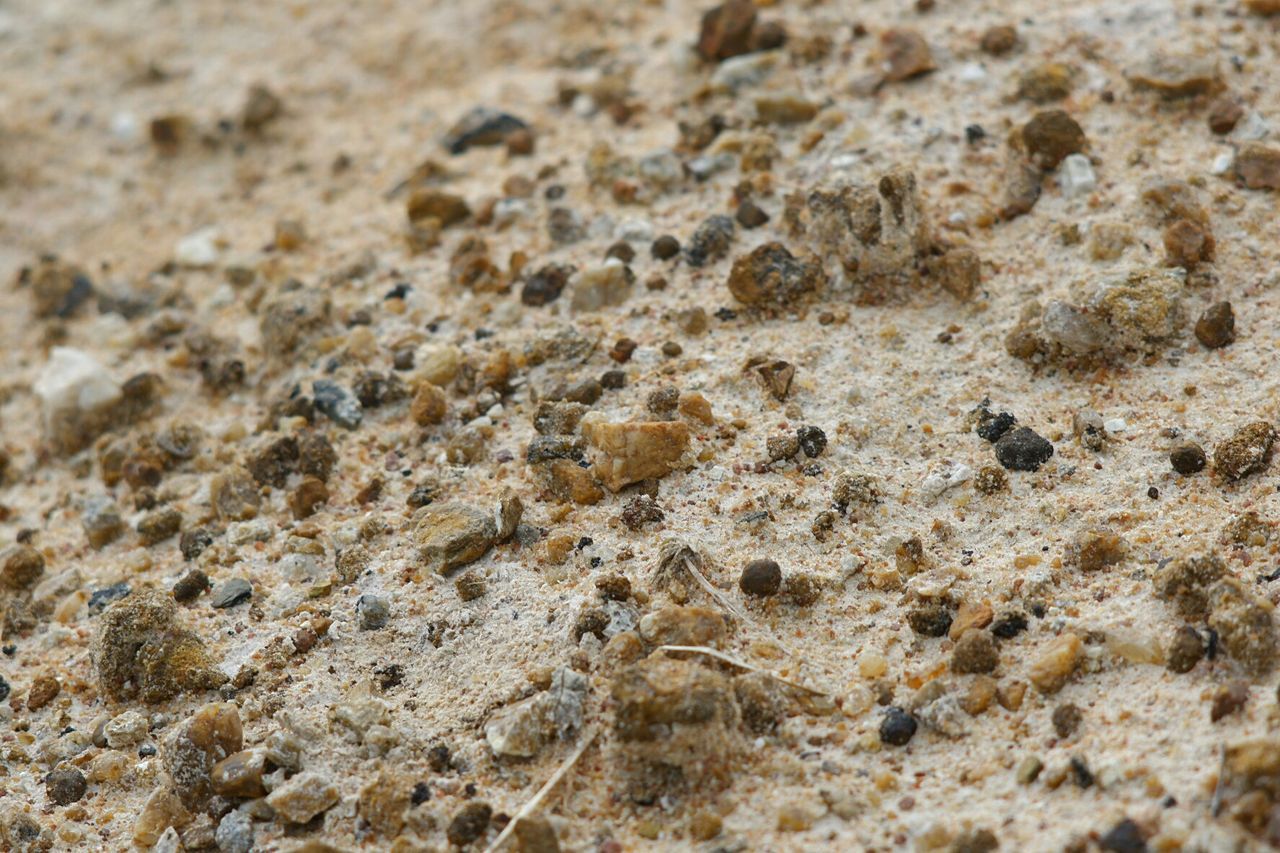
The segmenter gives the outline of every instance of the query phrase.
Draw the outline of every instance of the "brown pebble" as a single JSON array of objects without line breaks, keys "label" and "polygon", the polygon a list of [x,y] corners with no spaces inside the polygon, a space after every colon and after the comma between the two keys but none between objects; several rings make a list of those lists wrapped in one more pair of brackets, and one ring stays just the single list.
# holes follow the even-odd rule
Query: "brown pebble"
[{"label": "brown pebble", "polygon": [[1280,149],[1268,147],[1257,142],[1250,142],[1242,145],[1236,155],[1234,163],[1235,173],[1248,189],[1280,190]]},{"label": "brown pebble", "polygon": [[999,664],[999,654],[994,640],[989,632],[978,630],[969,630],[957,641],[952,653],[950,666],[953,672],[964,674],[973,673],[991,673]]},{"label": "brown pebble", "polygon": [[1216,722],[1227,716],[1238,712],[1247,704],[1249,696],[1249,688],[1246,682],[1238,680],[1234,680],[1217,688],[1213,693],[1210,715],[1211,722]]},{"label": "brown pebble", "polygon": [[1056,706],[1051,716],[1051,722],[1058,737],[1064,739],[1075,733],[1083,719],[1083,715],[1079,708],[1073,704],[1068,703]]},{"label": "brown pebble", "polygon": [[781,587],[782,579],[781,570],[777,562],[770,559],[757,559],[749,562],[742,571],[739,581],[739,588],[745,594],[755,597],[770,597],[777,594]]},{"label": "brown pebble", "polygon": [[1163,236],[1167,265],[1181,267],[1189,271],[1195,269],[1202,263],[1212,261],[1215,255],[1215,239],[1207,227],[1191,220],[1183,219],[1172,223],[1165,229]]},{"label": "brown pebble", "polygon": [[1184,441],[1174,446],[1170,452],[1170,461],[1174,470],[1185,476],[1189,476],[1203,470],[1207,463],[1206,454],[1199,444],[1191,441]]},{"label": "brown pebble", "polygon": [[1222,301],[1212,305],[1204,311],[1196,322],[1194,330],[1197,340],[1208,349],[1217,349],[1231,344],[1235,339],[1235,320],[1231,302]]},{"label": "brown pebble", "polygon": [[1050,110],[1036,114],[1021,130],[1022,140],[1031,159],[1042,169],[1053,170],[1070,154],[1082,152],[1086,145],[1086,137],[1080,125],[1064,110]]},{"label": "brown pebble", "polygon": [[738,205],[735,216],[736,221],[745,228],[750,229],[757,228],[767,223],[770,218],[765,211],[752,201],[747,200]]},{"label": "brown pebble", "polygon": [[173,596],[179,603],[188,603],[196,598],[209,588],[210,582],[206,574],[198,569],[192,569],[176,582],[173,588]]},{"label": "brown pebble", "polygon": [[883,78],[884,82],[901,82],[926,74],[936,69],[928,42],[917,31],[901,29],[891,29],[881,34],[880,43]]},{"label": "brown pebble", "polygon": [[701,28],[696,48],[701,58],[708,62],[719,62],[728,58],[750,52],[752,48],[752,35],[757,19],[757,11],[754,3],[749,0],[727,0],[703,14]]},{"label": "brown pebble", "polygon": [[1214,469],[1226,481],[1235,481],[1264,469],[1270,460],[1276,435],[1274,427],[1269,422],[1257,421],[1241,427],[1229,438],[1219,443],[1214,452]]},{"label": "brown pebble", "polygon": [[1231,132],[1243,116],[1244,112],[1238,101],[1230,95],[1225,94],[1218,97],[1210,106],[1208,117],[1208,125],[1213,133],[1219,135],[1225,135]]},{"label": "brown pebble", "polygon": [[324,482],[316,477],[306,476],[289,496],[289,504],[295,518],[301,520],[309,517],[316,512],[317,507],[328,502],[329,498],[329,491]]},{"label": "brown pebble", "polygon": [[1018,37],[1016,29],[1010,25],[998,25],[988,28],[983,34],[980,41],[980,46],[984,53],[994,56],[1002,56],[1013,50],[1017,45]]},{"label": "brown pebble", "polygon": [[35,678],[28,693],[26,704],[29,710],[34,711],[44,707],[60,693],[62,685],[57,679],[51,676],[42,675]]}]

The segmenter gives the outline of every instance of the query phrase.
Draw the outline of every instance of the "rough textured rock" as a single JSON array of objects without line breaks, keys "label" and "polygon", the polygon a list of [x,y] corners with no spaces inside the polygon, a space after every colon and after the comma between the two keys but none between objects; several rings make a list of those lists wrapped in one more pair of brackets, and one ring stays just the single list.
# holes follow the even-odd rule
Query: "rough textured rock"
[{"label": "rough textured rock", "polygon": [[163,701],[181,693],[215,688],[226,682],[226,676],[217,670],[202,640],[194,633],[183,628],[177,618],[177,606],[171,597],[154,591],[136,593],[110,606],[101,616],[93,651],[100,687],[105,696],[122,701],[137,698],[149,703]]},{"label": "rough textured rock", "polygon": [[303,772],[293,777],[275,789],[267,796],[266,801],[281,819],[290,823],[301,824],[309,822],[312,818],[334,806],[341,799],[337,788],[329,778],[316,772]]},{"label": "rough textured rock", "polygon": [[758,247],[750,253],[735,260],[727,282],[729,290],[737,300],[745,304],[768,307],[789,308],[801,305],[821,294],[826,285],[826,274],[816,261],[796,258],[781,243],[771,242]]},{"label": "rough textured rock", "polygon": [[162,754],[165,768],[173,782],[174,790],[187,808],[196,811],[201,810],[214,791],[210,773],[216,763],[239,751],[243,744],[243,732],[238,710],[233,703],[214,703],[202,707],[174,731],[164,746]]},{"label": "rough textured rock", "polygon": [[598,416],[587,416],[581,423],[582,434],[599,454],[593,468],[598,479],[612,491],[616,492],[626,485],[647,479],[663,477],[675,469],[689,447],[689,427],[681,421],[664,421],[611,423]]}]

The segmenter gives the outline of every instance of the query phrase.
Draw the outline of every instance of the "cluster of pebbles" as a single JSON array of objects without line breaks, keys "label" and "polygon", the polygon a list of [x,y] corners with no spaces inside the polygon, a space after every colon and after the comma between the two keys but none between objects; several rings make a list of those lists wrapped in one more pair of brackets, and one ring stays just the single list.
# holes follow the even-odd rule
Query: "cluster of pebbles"
[{"label": "cluster of pebbles", "polygon": [[[69,39],[56,12],[1,23],[5,60],[26,92],[0,120],[5,235],[41,220],[1,256],[13,263],[0,328],[0,848],[187,851],[776,849],[1217,851],[1280,845],[1280,653],[1274,293],[1280,285],[1280,5],[1273,0],[1107,4],[680,3],[555,4],[531,1],[374,10],[320,2],[313,9],[161,12],[134,39],[128,71]],[[325,69],[301,42],[265,57],[250,34],[297,28],[327,44]],[[157,33],[204,43],[226,55],[176,53]],[[84,24],[121,40],[115,9]]]}]

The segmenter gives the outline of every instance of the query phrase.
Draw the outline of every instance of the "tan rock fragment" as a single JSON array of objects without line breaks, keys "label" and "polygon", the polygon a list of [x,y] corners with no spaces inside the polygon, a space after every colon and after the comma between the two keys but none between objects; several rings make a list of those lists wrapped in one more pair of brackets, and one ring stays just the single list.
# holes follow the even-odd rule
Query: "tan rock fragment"
[{"label": "tan rock fragment", "polygon": [[1032,664],[1028,675],[1033,685],[1043,693],[1056,693],[1064,686],[1077,667],[1083,654],[1082,641],[1078,635],[1068,632],[1056,637]]},{"label": "tan rock fragment", "polygon": [[606,487],[615,492],[629,484],[652,478],[660,478],[673,471],[689,446],[689,429],[686,423],[678,421],[663,421],[612,423],[604,421],[602,417],[590,415],[583,419],[581,426],[582,434],[601,455],[596,461],[593,469],[597,477]]},{"label": "tan rock fragment", "polygon": [[281,819],[289,823],[303,824],[335,805],[341,799],[337,789],[327,777],[315,772],[303,772],[293,777],[278,787],[267,796],[266,801]]}]

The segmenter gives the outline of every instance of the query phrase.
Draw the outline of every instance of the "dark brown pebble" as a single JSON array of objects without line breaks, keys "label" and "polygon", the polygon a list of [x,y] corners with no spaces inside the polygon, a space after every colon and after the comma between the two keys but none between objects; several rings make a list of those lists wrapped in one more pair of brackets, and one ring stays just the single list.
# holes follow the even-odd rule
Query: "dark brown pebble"
[{"label": "dark brown pebble", "polygon": [[199,569],[193,569],[187,573],[174,584],[173,591],[173,596],[179,603],[187,603],[193,600],[203,593],[210,585],[207,575]]},{"label": "dark brown pebble", "polygon": [[1203,312],[1197,322],[1194,329],[1197,340],[1206,348],[1215,349],[1227,346],[1235,340],[1235,322],[1233,310],[1230,302],[1222,301],[1212,305]]},{"label": "dark brown pebble", "polygon": [[625,263],[629,263],[635,258],[635,252],[631,245],[625,241],[620,240],[611,245],[606,253],[606,259],[613,258],[617,258]]},{"label": "dark brown pebble", "polygon": [[989,28],[983,33],[980,43],[981,49],[986,53],[993,56],[1001,56],[1013,50],[1017,44],[1017,30],[1011,25],[997,25]]},{"label": "dark brown pebble", "polygon": [[667,260],[677,255],[680,250],[680,244],[677,238],[671,235],[663,235],[654,240],[651,246],[651,253],[654,258],[660,260]]},{"label": "dark brown pebble", "polygon": [[952,652],[951,671],[962,674],[981,674],[993,672],[999,663],[999,654],[994,640],[988,632],[971,628],[963,634],[957,642]]},{"label": "dark brown pebble", "polygon": [[940,604],[933,602],[929,602],[917,606],[908,613],[907,620],[914,633],[928,637],[941,637],[947,633],[952,623],[952,616],[949,610]]},{"label": "dark brown pebble", "polygon": [[748,200],[739,204],[735,216],[738,223],[745,228],[752,229],[759,227],[767,223],[770,218],[765,211],[752,201]]},{"label": "dark brown pebble", "polygon": [[1147,853],[1148,848],[1142,830],[1133,820],[1126,817],[1109,830],[1098,842],[1099,848],[1107,853]]},{"label": "dark brown pebble", "polygon": [[1083,715],[1079,708],[1073,704],[1067,703],[1057,706],[1054,710],[1051,717],[1051,722],[1058,737],[1064,739],[1075,733],[1083,719]]},{"label": "dark brown pebble", "polygon": [[1218,687],[1213,694],[1210,716],[1213,723],[1227,716],[1238,712],[1247,704],[1249,696],[1249,688],[1246,682],[1235,680]]},{"label": "dark brown pebble", "polygon": [[1031,159],[1042,169],[1053,170],[1069,155],[1083,151],[1086,144],[1086,137],[1082,127],[1064,110],[1048,110],[1036,114],[1022,129],[1022,140]]},{"label": "dark brown pebble", "polygon": [[64,806],[79,801],[87,791],[87,783],[83,774],[77,769],[73,767],[57,769],[49,773],[45,778],[46,791],[51,801],[60,806]]},{"label": "dark brown pebble", "polygon": [[739,582],[740,589],[745,594],[757,597],[769,597],[777,594],[781,586],[782,574],[778,563],[770,559],[757,559],[748,563],[742,571]]},{"label": "dark brown pebble", "polygon": [[1189,441],[1178,443],[1170,452],[1169,457],[1173,469],[1180,474],[1187,476],[1197,473],[1204,469],[1207,463],[1206,454],[1199,444]]},{"label": "dark brown pebble", "polygon": [[1222,95],[1211,104],[1208,116],[1208,124],[1213,134],[1222,135],[1230,133],[1243,116],[1243,110],[1239,103],[1230,95]]},{"label": "dark brown pebble", "polygon": [[461,847],[467,845],[483,836],[489,825],[492,815],[492,808],[486,803],[473,801],[463,806],[454,816],[450,822],[446,832],[448,840],[451,844]]}]

